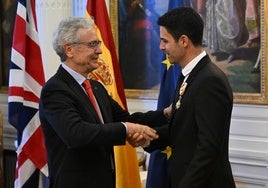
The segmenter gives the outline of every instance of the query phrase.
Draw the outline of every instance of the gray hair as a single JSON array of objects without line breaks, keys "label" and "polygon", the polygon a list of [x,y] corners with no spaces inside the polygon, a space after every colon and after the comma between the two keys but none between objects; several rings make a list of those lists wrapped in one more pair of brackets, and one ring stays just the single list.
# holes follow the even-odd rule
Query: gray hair
[{"label": "gray hair", "polygon": [[64,19],[60,22],[58,26],[54,32],[52,38],[52,44],[55,51],[59,56],[62,63],[63,62],[65,61],[67,57],[64,51],[63,45],[67,43],[72,43],[79,42],[79,37],[77,34],[78,29],[82,28],[87,29],[94,27],[94,22],[91,18],[79,17],[71,17]]}]

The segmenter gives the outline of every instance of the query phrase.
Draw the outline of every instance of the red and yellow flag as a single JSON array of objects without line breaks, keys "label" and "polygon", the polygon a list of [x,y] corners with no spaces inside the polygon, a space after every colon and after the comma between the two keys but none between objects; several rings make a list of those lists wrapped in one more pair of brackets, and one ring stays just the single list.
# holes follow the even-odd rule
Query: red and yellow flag
[{"label": "red and yellow flag", "polygon": [[[87,0],[87,9],[86,16],[94,19],[97,29],[98,36],[103,43],[101,47],[103,53],[100,55],[99,68],[93,72],[90,76],[95,79],[101,82],[105,85],[107,90],[112,97],[125,109],[127,109],[126,100],[124,92],[123,84],[118,61],[115,48],[110,22],[107,11],[106,5],[104,0]],[[132,147],[127,143],[126,146],[115,146],[114,148],[116,168],[116,188],[141,188],[141,184],[138,163],[137,158],[136,149]]]}]

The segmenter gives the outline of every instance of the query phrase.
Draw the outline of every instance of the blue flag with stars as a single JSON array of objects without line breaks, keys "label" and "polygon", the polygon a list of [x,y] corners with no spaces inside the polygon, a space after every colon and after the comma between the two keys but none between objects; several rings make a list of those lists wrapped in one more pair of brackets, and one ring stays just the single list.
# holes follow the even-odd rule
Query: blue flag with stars
[{"label": "blue flag with stars", "polygon": [[[159,149],[152,152],[150,156],[148,171],[147,177],[146,188],[165,188],[169,187],[169,170],[170,166],[169,162],[169,158],[171,155],[171,150],[170,146],[165,148]],[[171,104],[173,99],[176,86],[181,70],[180,66],[177,64],[170,64],[169,60],[166,57],[166,55],[163,55],[163,60],[161,64],[161,78],[160,89],[158,99],[157,109],[162,110],[167,107]],[[175,7],[186,6],[185,0],[170,0],[168,9],[170,10]]]},{"label": "blue flag with stars", "polygon": [[[169,184],[169,160],[168,160],[171,154],[171,150],[170,146],[165,148],[159,149],[152,152],[150,156],[148,171],[147,177],[146,188],[167,188]],[[158,99],[158,103],[157,107],[159,110],[163,109],[171,104],[172,102],[176,85],[181,69],[178,64],[171,65],[168,59],[165,58],[162,62],[161,66],[162,68],[162,78],[160,87],[160,91]]]},{"label": "blue flag with stars", "polygon": [[174,92],[176,88],[177,81],[180,74],[181,70],[180,66],[177,64],[170,64],[169,60],[165,57],[167,56],[165,54],[162,62],[161,65],[161,81],[157,107],[158,110],[162,110],[170,105],[172,102],[174,94]]}]

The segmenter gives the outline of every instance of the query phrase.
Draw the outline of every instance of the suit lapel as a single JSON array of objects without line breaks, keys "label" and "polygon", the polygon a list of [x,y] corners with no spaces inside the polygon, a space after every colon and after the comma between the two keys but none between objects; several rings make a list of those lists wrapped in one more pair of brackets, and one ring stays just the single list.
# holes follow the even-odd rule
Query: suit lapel
[{"label": "suit lapel", "polygon": [[57,72],[57,73],[62,80],[67,84],[70,89],[74,92],[78,99],[83,101],[83,104],[89,104],[85,107],[88,108],[91,112],[91,114],[94,114],[94,119],[95,117],[96,122],[100,123],[99,120],[97,113],[94,108],[94,107],[91,103],[87,95],[82,88],[77,82],[65,69],[60,66]]},{"label": "suit lapel", "polygon": [[203,57],[193,69],[190,73],[189,76],[186,81],[189,87],[189,83],[190,85],[191,83],[195,78],[199,71],[207,64],[211,62],[209,56],[207,55]]}]

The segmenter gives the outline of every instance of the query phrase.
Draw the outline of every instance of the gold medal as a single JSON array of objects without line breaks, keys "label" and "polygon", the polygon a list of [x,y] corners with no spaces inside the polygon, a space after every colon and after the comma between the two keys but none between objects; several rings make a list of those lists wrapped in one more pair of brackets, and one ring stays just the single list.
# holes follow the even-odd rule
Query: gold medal
[{"label": "gold medal", "polygon": [[181,86],[179,90],[179,98],[177,102],[176,103],[176,109],[179,109],[181,105],[181,100],[184,93],[186,89],[187,85],[187,84],[185,81]]},{"label": "gold medal", "polygon": [[176,103],[176,109],[179,109],[181,104],[181,96],[179,96],[179,98],[177,102]]},{"label": "gold medal", "polygon": [[179,92],[179,93],[181,97],[184,93],[187,86],[187,83],[185,81],[181,86]]}]

